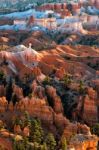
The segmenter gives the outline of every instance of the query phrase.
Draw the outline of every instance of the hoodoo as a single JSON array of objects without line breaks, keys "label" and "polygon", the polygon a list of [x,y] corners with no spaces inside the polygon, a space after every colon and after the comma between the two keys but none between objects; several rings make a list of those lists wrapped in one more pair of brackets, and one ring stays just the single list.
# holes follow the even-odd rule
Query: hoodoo
[{"label": "hoodoo", "polygon": [[99,0],[71,0],[67,1],[61,0],[62,1],[56,0],[32,0],[0,0],[0,150],[99,150]]}]

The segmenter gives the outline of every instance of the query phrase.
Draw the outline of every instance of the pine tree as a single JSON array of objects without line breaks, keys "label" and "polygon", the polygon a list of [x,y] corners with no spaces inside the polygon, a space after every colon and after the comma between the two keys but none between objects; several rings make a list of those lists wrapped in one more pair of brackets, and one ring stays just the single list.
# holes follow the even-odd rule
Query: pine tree
[{"label": "pine tree", "polygon": [[24,123],[24,127],[29,126],[31,126],[31,122],[29,114],[26,110],[24,114],[25,118]]},{"label": "pine tree", "polygon": [[14,141],[13,148],[13,150],[26,150],[22,141],[20,142]]},{"label": "pine tree", "polygon": [[56,144],[56,142],[54,137],[52,133],[49,133],[47,136],[46,141],[46,145],[47,143],[48,150],[55,150]]},{"label": "pine tree", "polygon": [[33,150],[38,150],[39,146],[37,142],[34,142],[34,145]]},{"label": "pine tree", "polygon": [[66,73],[63,79],[64,83],[64,84],[66,87],[67,88],[71,83],[71,79],[69,75],[67,74]]},{"label": "pine tree", "polygon": [[85,89],[84,86],[84,84],[82,80],[80,80],[79,86],[79,90],[80,94],[83,94]]},{"label": "pine tree", "polygon": [[16,141],[14,141],[13,146],[13,150],[17,150],[17,145]]},{"label": "pine tree", "polygon": [[41,145],[41,150],[48,150],[46,143],[43,143],[42,147]]},{"label": "pine tree", "polygon": [[67,144],[66,139],[67,138],[63,137],[62,136],[61,143],[62,150],[67,150]]},{"label": "pine tree", "polygon": [[44,85],[50,85],[51,84],[51,80],[49,76],[46,76],[46,77],[43,82]]},{"label": "pine tree", "polygon": [[20,120],[17,116],[14,121],[14,125],[20,125]]},{"label": "pine tree", "polygon": [[30,134],[30,140],[34,142],[36,142],[40,144],[42,142],[44,133],[42,127],[41,126],[41,122],[38,120],[34,119],[31,121]]},{"label": "pine tree", "polygon": [[10,101],[12,97],[13,90],[12,86],[13,82],[11,77],[9,81],[9,82],[6,88],[6,97],[8,101]]},{"label": "pine tree", "polygon": [[24,137],[23,142],[24,148],[27,150],[29,149],[28,140],[28,138],[26,137]]}]

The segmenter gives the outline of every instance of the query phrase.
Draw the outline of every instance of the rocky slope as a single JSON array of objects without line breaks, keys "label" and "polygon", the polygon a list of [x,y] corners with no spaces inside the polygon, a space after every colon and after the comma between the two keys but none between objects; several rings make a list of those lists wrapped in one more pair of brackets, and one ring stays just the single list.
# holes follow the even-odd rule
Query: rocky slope
[{"label": "rocky slope", "polygon": [[[81,0],[77,3],[71,2],[69,4],[63,3],[53,3],[41,5],[34,10],[32,9],[22,12],[17,12],[8,14],[1,16],[0,14],[0,150],[67,150],[99,150],[99,34],[98,30],[99,26],[98,18],[99,11],[98,9],[99,5],[98,0],[92,0],[86,1]],[[54,22],[56,27],[52,30],[53,23],[51,21],[52,14],[56,22]],[[48,12],[41,12],[45,9]],[[54,15],[53,12],[47,10],[54,10]],[[20,19],[23,19],[23,25],[22,23]]]},{"label": "rocky slope", "polygon": [[[97,83],[98,77],[98,67],[91,67],[90,63],[96,65],[98,60],[99,54],[98,48],[86,46],[74,46],[60,45],[53,49],[44,51],[37,52],[30,47],[28,48],[22,45],[19,45],[9,50],[9,52],[5,51],[0,51],[0,79],[1,77],[0,86],[0,97],[1,95],[0,104],[0,119],[5,122],[9,130],[13,127],[12,123],[13,117],[18,116],[22,116],[24,113],[24,111],[28,111],[31,117],[35,117],[39,118],[42,122],[44,129],[48,130],[60,139],[63,134],[69,142],[69,145],[75,148],[75,150],[81,150],[78,148],[86,149],[90,148],[94,150],[97,146],[98,139],[90,133],[90,129],[85,125],[92,126],[96,124],[99,120],[98,111],[99,107],[98,98],[99,92]],[[78,139],[82,138],[83,144]],[[71,136],[75,135],[74,140]],[[68,119],[72,120],[71,123]],[[2,136],[5,138],[5,135]]]}]

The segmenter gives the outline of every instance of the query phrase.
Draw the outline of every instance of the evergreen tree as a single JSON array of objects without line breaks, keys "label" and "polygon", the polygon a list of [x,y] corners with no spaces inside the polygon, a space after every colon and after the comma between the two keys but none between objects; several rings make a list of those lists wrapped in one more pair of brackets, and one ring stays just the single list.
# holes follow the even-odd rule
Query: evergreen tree
[{"label": "evergreen tree", "polygon": [[38,150],[39,146],[37,142],[34,142],[34,145],[33,150]]},{"label": "evergreen tree", "polygon": [[6,88],[6,97],[9,102],[11,100],[13,91],[12,86],[12,78],[10,78],[9,82]]},{"label": "evergreen tree", "polygon": [[23,140],[18,141],[14,140],[13,149],[16,150],[30,150],[31,149],[29,143],[28,138],[24,137]]},{"label": "evergreen tree", "polygon": [[42,142],[44,133],[42,127],[41,126],[41,122],[38,120],[34,119],[31,121],[30,134],[30,140],[34,142],[36,142],[40,144]]},{"label": "evergreen tree", "polygon": [[84,84],[82,80],[80,80],[79,86],[79,90],[80,94],[83,94],[85,89],[84,86]]},{"label": "evergreen tree", "polygon": [[41,150],[48,150],[46,143],[43,143],[42,147],[41,145]]},{"label": "evergreen tree", "polygon": [[66,139],[67,138],[63,137],[62,136],[61,143],[62,150],[67,150],[67,144]]},{"label": "evergreen tree", "polygon": [[71,77],[67,74],[66,74],[63,79],[64,83],[64,84],[66,87],[67,88],[71,83]]},{"label": "evergreen tree", "polygon": [[13,149],[14,150],[26,150],[22,141],[17,141],[19,142],[15,141],[14,140]]},{"label": "evergreen tree", "polygon": [[3,80],[4,76],[4,72],[2,71],[0,71],[0,80]]},{"label": "evergreen tree", "polygon": [[20,119],[17,117],[16,117],[13,123],[15,124],[13,125],[20,125]]},{"label": "evergreen tree", "polygon": [[29,126],[31,126],[31,122],[30,117],[27,111],[25,111],[24,116],[25,116],[24,123],[24,127]]},{"label": "evergreen tree", "polygon": [[55,150],[56,144],[56,142],[54,137],[52,133],[49,133],[47,136],[46,141],[46,145],[47,143],[48,150]]},{"label": "evergreen tree", "polygon": [[49,76],[46,76],[46,77],[43,82],[44,85],[50,85],[51,84],[51,80]]},{"label": "evergreen tree", "polygon": [[25,150],[28,150],[29,148],[28,142],[28,138],[26,137],[24,137],[23,142],[23,143]]}]

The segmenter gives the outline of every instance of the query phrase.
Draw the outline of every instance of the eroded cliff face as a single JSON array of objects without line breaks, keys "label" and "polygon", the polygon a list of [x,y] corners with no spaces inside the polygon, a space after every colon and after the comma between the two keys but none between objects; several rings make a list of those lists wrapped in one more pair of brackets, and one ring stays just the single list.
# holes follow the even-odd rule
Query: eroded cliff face
[{"label": "eroded cliff face", "polygon": [[[77,108],[78,113],[79,112],[81,112],[80,117],[83,118],[83,119],[87,124],[92,125],[97,122],[98,122],[98,107],[97,103],[98,101],[97,92],[91,88],[89,88],[87,89],[87,93],[84,97],[80,97],[79,100]],[[82,109],[82,113],[81,111]]]},{"label": "eroded cliff face", "polygon": [[[45,51],[37,52],[34,50],[24,47],[25,46],[14,47],[15,52],[1,52],[0,55],[1,60],[0,61],[1,64],[0,69],[4,74],[3,78],[1,73],[0,90],[0,119],[7,124],[9,130],[13,128],[15,133],[20,134],[29,134],[29,130],[28,127],[21,129],[20,126],[13,126],[12,122],[14,118],[18,117],[21,118],[26,110],[29,113],[31,117],[36,117],[41,120],[43,125],[46,130],[51,132],[60,139],[63,135],[69,141],[69,145],[75,149],[73,150],[85,150],[90,149],[95,150],[97,146],[98,142],[98,138],[90,133],[90,129],[87,125],[91,126],[99,121],[98,110],[99,105],[98,100],[99,91],[98,88],[98,72],[86,64],[90,61],[88,52],[89,50],[87,48],[79,46],[79,48],[74,46],[64,46],[60,45],[55,49]],[[90,49],[90,54],[97,56],[99,55],[98,51],[95,48]],[[91,63],[96,63],[98,57],[95,57]],[[84,55],[85,59],[81,58],[77,59],[79,55]],[[36,63],[36,67],[34,64],[32,67],[32,61]],[[81,47],[81,51],[77,50]],[[5,135],[2,136],[5,138]]]},{"label": "eroded cliff face", "polygon": [[[96,82],[98,78],[98,77],[97,73],[95,69],[99,69],[97,67],[93,67],[89,66],[89,63],[94,64],[99,63],[97,62],[97,58],[99,54],[97,49],[83,46],[75,47],[77,46],[59,46],[55,49],[44,51],[37,53],[37,57],[36,60],[34,54],[30,50],[28,54],[28,48],[20,46],[19,45],[19,49],[22,50],[17,54],[18,50],[19,52],[18,47],[14,47],[14,55],[10,52],[2,52],[0,53],[1,63],[1,70],[4,71],[5,75],[9,75],[10,76],[6,79],[9,80],[9,77],[14,75],[17,79],[18,75],[21,81],[22,79],[25,83],[30,77],[32,81],[35,77],[37,81],[42,82],[47,75],[52,76],[52,82],[51,80],[52,87],[47,87],[44,89],[45,88],[41,85],[37,85],[36,83],[31,84],[30,88],[34,94],[38,96],[40,98],[46,97],[45,91],[48,95],[50,97],[48,98],[53,100],[52,106],[55,102],[55,104],[60,105],[60,101],[64,99],[66,102],[65,97],[65,95],[69,95],[68,96],[72,95],[73,96],[69,102],[69,98],[67,104],[66,104],[68,108],[71,106],[72,109],[72,100],[74,99],[75,103],[73,103],[77,105],[78,106],[72,111],[79,115],[80,111],[82,113],[81,118],[83,118],[85,122],[88,121],[86,122],[90,124],[93,122],[97,122],[98,120],[97,113],[98,115],[98,96],[97,96],[99,92],[98,89],[98,82]],[[17,99],[19,100],[23,98],[24,98],[24,92],[25,90],[21,84],[21,86],[13,84],[12,89],[13,93],[12,96],[16,95]],[[78,93],[79,89],[79,81],[83,79],[85,86],[88,90],[86,91],[88,92],[83,95],[78,95],[80,94],[75,95],[75,93]],[[65,90],[64,81],[60,81],[64,79],[65,74],[70,74],[71,78],[71,80],[75,80],[70,84],[69,85],[69,89],[71,90]],[[1,96],[5,96],[7,91],[6,90],[7,86],[1,85],[0,88],[1,88],[0,93]],[[54,106],[54,110],[59,113],[62,109],[59,105],[59,107]],[[49,89],[52,90],[52,95],[53,95],[54,92],[54,96],[50,96]],[[36,66],[33,67],[32,60],[36,62]],[[81,55],[85,58],[75,58],[79,56],[80,55]],[[92,58],[88,59],[91,55],[95,56],[92,60]],[[87,121],[87,118],[86,114],[90,115],[90,116]],[[55,94],[57,92],[60,96],[60,99],[57,94]],[[89,84],[91,84],[93,88],[92,87],[91,89]],[[26,49],[23,53],[22,49]],[[53,85],[56,89],[56,92],[54,88],[53,90]],[[90,54],[88,53],[89,51],[90,50]],[[76,103],[76,99],[77,100],[77,104]],[[78,50],[81,49],[81,51]],[[29,75],[30,73],[31,77]],[[27,64],[25,63],[28,62]]]},{"label": "eroded cliff face", "polygon": [[[95,135],[91,135],[90,130],[91,129],[87,126],[79,123],[70,123],[70,121],[64,116],[62,110],[61,112],[57,111],[55,112],[53,108],[49,106],[45,99],[41,99],[32,97],[31,99],[27,98],[25,98],[21,100],[14,106],[11,102],[8,104],[6,99],[3,96],[0,101],[0,119],[1,119],[8,124],[12,124],[13,119],[17,117],[21,118],[23,116],[24,112],[24,111],[28,111],[31,117],[38,117],[42,122],[44,127],[51,132],[52,132],[59,137],[63,136],[66,137],[67,141],[69,142],[68,149],[69,150],[73,149],[76,150],[86,150],[88,149],[93,150],[97,150],[98,139]],[[4,144],[5,148],[6,147],[8,142],[6,142],[6,139],[14,137],[15,135],[5,130],[1,130],[0,133],[0,137],[3,142],[2,145]],[[15,134],[28,136],[29,134],[29,129],[30,128],[26,127],[23,129],[20,128],[20,125],[15,125],[13,130]],[[9,143],[10,147],[12,145],[10,139],[9,139]],[[61,108],[61,103],[60,105],[55,104],[53,105],[60,106]],[[8,150],[10,150],[9,148]],[[1,145],[1,142],[0,143]]]}]

